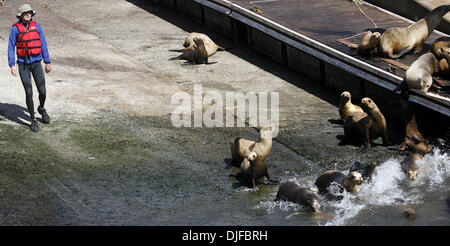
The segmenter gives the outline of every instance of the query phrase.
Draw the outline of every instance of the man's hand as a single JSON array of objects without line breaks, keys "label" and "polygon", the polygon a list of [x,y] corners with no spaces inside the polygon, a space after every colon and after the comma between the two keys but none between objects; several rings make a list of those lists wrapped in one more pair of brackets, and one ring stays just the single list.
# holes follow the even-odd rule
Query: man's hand
[{"label": "man's hand", "polygon": [[11,69],[11,74],[15,77],[17,77],[17,71],[15,66],[12,66]]},{"label": "man's hand", "polygon": [[52,68],[51,69],[51,65],[52,64],[48,63],[45,65],[45,69],[46,73],[49,73],[50,72]]}]

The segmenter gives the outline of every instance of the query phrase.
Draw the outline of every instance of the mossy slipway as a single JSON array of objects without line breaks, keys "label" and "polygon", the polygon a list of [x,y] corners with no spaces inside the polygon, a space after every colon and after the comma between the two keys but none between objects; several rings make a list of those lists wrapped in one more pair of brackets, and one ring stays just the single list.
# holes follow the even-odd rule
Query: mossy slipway
[{"label": "mossy slipway", "polygon": [[[400,162],[409,154],[382,145],[381,139],[375,140],[368,152],[359,152],[359,146],[341,145],[339,137],[344,134],[342,125],[338,123],[340,94],[312,80],[290,70],[245,47],[234,47],[233,41],[165,9],[139,1],[110,0],[106,1],[77,1],[33,0],[32,5],[37,13],[35,17],[44,28],[52,61],[52,73],[46,74],[47,98],[45,107],[51,118],[50,124],[40,124],[40,132],[29,131],[29,117],[20,80],[11,76],[6,59],[0,59],[0,198],[0,225],[198,225],[202,226],[245,225],[448,225],[449,220],[446,200],[449,186],[448,132],[429,130],[422,132],[438,151],[424,157],[419,163],[419,175],[413,182],[401,171]],[[244,93],[279,92],[279,131],[269,155],[264,161],[272,179],[282,182],[291,181],[315,191],[314,182],[325,170],[336,169],[346,174],[356,160],[364,164],[378,162],[370,184],[361,184],[356,195],[344,193],[342,201],[328,201],[319,195],[322,212],[330,216],[317,217],[294,203],[274,201],[279,185],[257,183],[257,190],[235,185],[238,181],[228,175],[237,173],[240,168],[230,167],[230,144],[237,137],[258,141],[260,127],[175,127],[171,121],[171,114],[177,105],[170,104],[173,94],[184,92],[194,96],[194,84],[201,84],[205,94],[210,91]],[[218,52],[209,58],[210,65],[189,65],[180,60],[168,60],[174,54],[169,50],[181,47],[186,34],[193,31],[204,33],[228,51]],[[0,37],[6,37],[16,17],[17,7],[25,2],[8,0],[0,10]],[[386,117],[389,141],[401,143],[402,128]],[[403,206],[414,209],[416,216],[414,220],[403,219]],[[0,38],[0,54],[7,54],[7,41]],[[213,106],[204,104],[203,112]]]}]

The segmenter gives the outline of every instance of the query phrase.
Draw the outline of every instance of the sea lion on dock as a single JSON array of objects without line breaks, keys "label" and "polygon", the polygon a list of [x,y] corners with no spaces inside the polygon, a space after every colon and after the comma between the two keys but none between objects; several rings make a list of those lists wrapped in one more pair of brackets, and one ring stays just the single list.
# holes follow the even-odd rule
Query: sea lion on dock
[{"label": "sea lion on dock", "polygon": [[450,47],[442,47],[444,48],[440,48],[440,54],[444,57],[438,61],[438,74],[442,77],[446,78],[450,78]]},{"label": "sea lion on dock", "polygon": [[253,151],[257,153],[259,159],[264,161],[269,154],[272,146],[272,136],[276,129],[277,125],[267,125],[260,130],[260,134],[259,139],[257,142],[241,138],[236,138],[231,146],[232,164],[234,166],[240,165],[242,159],[248,155],[249,153]]},{"label": "sea lion on dock", "polygon": [[437,61],[435,57],[432,53],[428,52],[428,53],[422,55],[415,61],[411,65],[406,72],[404,80],[398,87],[393,90],[396,91],[401,91],[402,97],[408,97],[407,92],[407,88],[412,88],[420,90],[423,93],[427,93],[432,84],[433,80],[432,75],[434,74]]},{"label": "sea lion on dock", "polygon": [[339,112],[340,116],[343,121],[352,113],[357,112],[363,112],[362,108],[357,105],[352,104],[351,100],[351,96],[350,92],[346,91],[344,91],[341,95],[340,99],[340,103]]},{"label": "sea lion on dock", "polygon": [[435,40],[432,45],[430,50],[435,56],[438,60],[445,58],[444,54],[443,53],[445,49],[446,48],[450,48],[450,37],[443,36],[445,37],[441,37]]},{"label": "sea lion on dock", "polygon": [[373,53],[375,49],[379,44],[381,33],[377,32],[372,33],[371,31],[367,31],[363,36],[359,44],[360,45],[349,45],[350,49],[351,48],[357,49],[357,52],[365,56],[369,56]]},{"label": "sea lion on dock", "polygon": [[194,37],[193,40],[195,42],[196,46],[195,48],[184,51],[181,55],[170,59],[170,60],[181,59],[187,60],[195,64],[203,64],[203,63],[207,64],[208,62],[208,56],[205,45],[203,40]]},{"label": "sea lion on dock", "polygon": [[296,184],[292,182],[286,182],[281,184],[277,193],[275,201],[279,201],[280,200],[292,202],[296,203],[302,206],[311,210],[316,213],[320,213],[320,202],[316,194],[309,189],[300,187]]},{"label": "sea lion on dock", "polygon": [[356,161],[356,163],[355,161],[351,167],[350,166],[349,172],[358,172],[362,175],[363,181],[366,181],[371,182],[372,176],[377,165],[376,162],[373,162],[369,164],[365,165],[360,162]]},{"label": "sea lion on dock", "polygon": [[193,49],[197,46],[193,40],[194,38],[198,38],[203,40],[205,45],[208,56],[211,56],[215,54],[218,50],[222,51],[226,50],[222,47],[213,42],[207,35],[201,33],[193,32],[188,34],[183,45],[186,48],[179,51],[184,51],[192,49]]},{"label": "sea lion on dock", "polygon": [[450,9],[450,5],[442,5],[432,10],[427,16],[416,22],[404,28],[393,27],[386,30],[380,37],[379,52],[384,57],[396,59],[413,50],[417,54],[423,51],[425,41],[439,24],[442,18]]},{"label": "sea lion on dock", "polygon": [[320,193],[329,193],[328,189],[333,182],[337,183],[341,187],[341,193],[344,189],[349,192],[353,193],[357,192],[357,185],[360,185],[363,181],[362,175],[358,172],[351,172],[347,175],[335,170],[328,170],[318,177],[315,183]]},{"label": "sea lion on dock", "polygon": [[404,160],[400,163],[401,165],[402,170],[408,175],[411,180],[415,180],[417,178],[418,172],[417,160],[421,160],[423,159],[423,155],[419,153],[415,153],[411,154]]}]

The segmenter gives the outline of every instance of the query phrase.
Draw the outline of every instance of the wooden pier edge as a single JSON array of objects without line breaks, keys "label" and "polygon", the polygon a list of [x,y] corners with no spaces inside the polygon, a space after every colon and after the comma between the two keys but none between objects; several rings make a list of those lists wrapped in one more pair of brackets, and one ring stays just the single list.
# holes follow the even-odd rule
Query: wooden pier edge
[{"label": "wooden pier edge", "polygon": [[[204,8],[210,9],[215,11],[217,15],[225,16],[231,21],[236,21],[245,25],[266,35],[270,38],[279,42],[281,47],[286,45],[318,60],[321,68],[313,78],[318,78],[331,77],[320,74],[331,69],[323,69],[323,67],[332,66],[349,74],[357,77],[363,80],[367,84],[361,86],[373,88],[376,87],[382,88],[375,90],[378,95],[372,94],[358,95],[354,98],[361,98],[365,96],[376,97],[385,100],[390,100],[389,106],[385,107],[387,111],[392,111],[392,104],[401,104],[394,101],[403,100],[393,90],[402,82],[403,78],[395,75],[358,59],[348,55],[290,29],[240,6],[228,0],[152,0],[155,2],[161,3],[174,9],[192,15],[196,15],[203,20],[200,21],[206,26],[212,17],[205,19]],[[429,94],[423,94],[416,90],[410,90],[410,97],[408,100],[440,114],[447,120],[450,116],[450,100]],[[392,112],[387,112],[393,119],[401,121],[401,113],[395,110]],[[334,83],[330,82],[330,86],[339,91],[347,86],[344,84]],[[356,88],[354,93],[368,92],[368,90]],[[236,34],[230,33],[221,33],[229,37]],[[191,6],[187,7],[189,4],[199,6],[197,10]],[[274,60],[281,61],[287,60],[282,57]],[[232,23],[222,23],[223,25],[232,26]],[[222,27],[218,29],[229,30]],[[281,54],[287,52],[275,52]],[[348,87],[353,87],[356,85],[351,85]],[[215,25],[221,25],[216,22]]]}]

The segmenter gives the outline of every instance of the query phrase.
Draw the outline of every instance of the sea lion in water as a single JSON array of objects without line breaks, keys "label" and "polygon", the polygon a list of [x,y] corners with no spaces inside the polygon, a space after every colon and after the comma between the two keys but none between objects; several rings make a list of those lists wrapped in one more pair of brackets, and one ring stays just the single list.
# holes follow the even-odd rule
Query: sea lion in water
[{"label": "sea lion in water", "polygon": [[345,189],[349,192],[353,193],[357,192],[357,185],[359,185],[363,182],[363,178],[359,172],[350,172],[347,176],[340,172],[335,170],[328,170],[318,177],[315,183],[320,193],[328,193],[329,191],[328,189],[333,182],[337,183],[341,189]]},{"label": "sea lion in water", "polygon": [[193,32],[188,34],[183,45],[186,48],[179,51],[184,51],[192,49],[193,49],[197,46],[193,40],[194,38],[198,38],[203,40],[205,45],[208,56],[211,56],[215,54],[218,50],[224,51],[226,50],[222,47],[213,42],[207,35],[201,33]]},{"label": "sea lion in water", "polygon": [[417,163],[416,165],[417,160],[421,160],[423,159],[423,155],[419,153],[414,153],[410,155],[404,160],[400,163],[401,165],[402,170],[407,174],[411,180],[415,180],[417,178],[418,172],[418,168]]},{"label": "sea lion in water", "polygon": [[416,215],[416,213],[412,208],[408,208],[404,210],[403,215],[408,219],[415,219]]},{"label": "sea lion in water", "polygon": [[432,146],[427,143],[423,136],[420,132],[417,125],[415,114],[415,107],[412,103],[406,102],[407,103],[405,111],[405,116],[404,118],[406,123],[405,126],[405,137],[402,143],[398,146],[397,150],[405,150],[408,146],[414,149],[417,153],[425,154],[432,150]]},{"label": "sea lion in water", "polygon": [[360,149],[365,150],[370,148],[372,140],[381,137],[383,142],[384,147],[388,145],[387,132],[387,128],[386,121],[383,115],[375,103],[371,99],[366,97],[361,100],[361,107],[364,111],[363,113],[359,112],[355,112],[349,115],[346,119],[344,123],[344,134],[347,141],[355,140],[355,139],[359,142],[364,142]]},{"label": "sea lion in water", "polygon": [[369,56],[373,53],[374,49],[378,46],[380,39],[381,33],[377,32],[372,33],[371,31],[367,31],[363,36],[359,44],[360,45],[349,45],[350,48],[356,48],[358,53],[359,53],[365,56]]},{"label": "sea lion in water", "polygon": [[350,92],[346,91],[345,91],[341,94],[340,101],[339,113],[342,120],[345,121],[345,120],[351,113],[356,112],[363,112],[362,108],[356,105],[352,104],[351,100],[351,96]]},{"label": "sea lion in water", "polygon": [[403,81],[394,91],[401,91],[402,97],[408,97],[407,92],[407,88],[411,88],[418,89],[423,93],[427,93],[432,84],[433,80],[432,75],[434,74],[437,61],[435,57],[432,53],[428,52],[428,53],[422,55],[415,61],[411,65],[406,72],[405,78]]},{"label": "sea lion in water", "polygon": [[170,59],[170,60],[181,59],[187,60],[195,64],[203,64],[203,63],[207,64],[208,62],[208,56],[204,42],[202,39],[196,38],[194,36],[193,41],[195,42],[196,46],[195,48],[184,51],[181,55]]},{"label": "sea lion in water", "polygon": [[376,162],[373,162],[369,164],[365,165],[360,162],[356,161],[356,163],[355,161],[351,167],[350,166],[349,172],[359,172],[362,176],[363,180],[366,181],[371,182],[372,176],[377,165]]},{"label": "sea lion in water", "polygon": [[242,159],[248,155],[249,153],[253,151],[257,153],[259,159],[263,161],[266,159],[270,152],[272,145],[272,136],[276,129],[277,125],[267,125],[260,130],[260,134],[258,142],[253,141],[241,138],[236,138],[231,146],[232,164],[234,166],[240,165]]},{"label": "sea lion in water", "polygon": [[306,188],[301,188],[296,184],[292,182],[286,182],[281,184],[277,193],[275,201],[279,201],[280,200],[292,202],[296,203],[302,206],[310,209],[316,213],[320,213],[320,203],[318,198],[316,194],[310,190]]},{"label": "sea lion in water", "polygon": [[432,10],[427,16],[405,28],[401,28],[395,27],[387,29],[380,37],[379,52],[382,56],[396,59],[409,52],[414,49],[414,53],[419,53],[423,51],[425,41],[439,24],[442,18],[450,9],[450,5],[442,5]]}]

